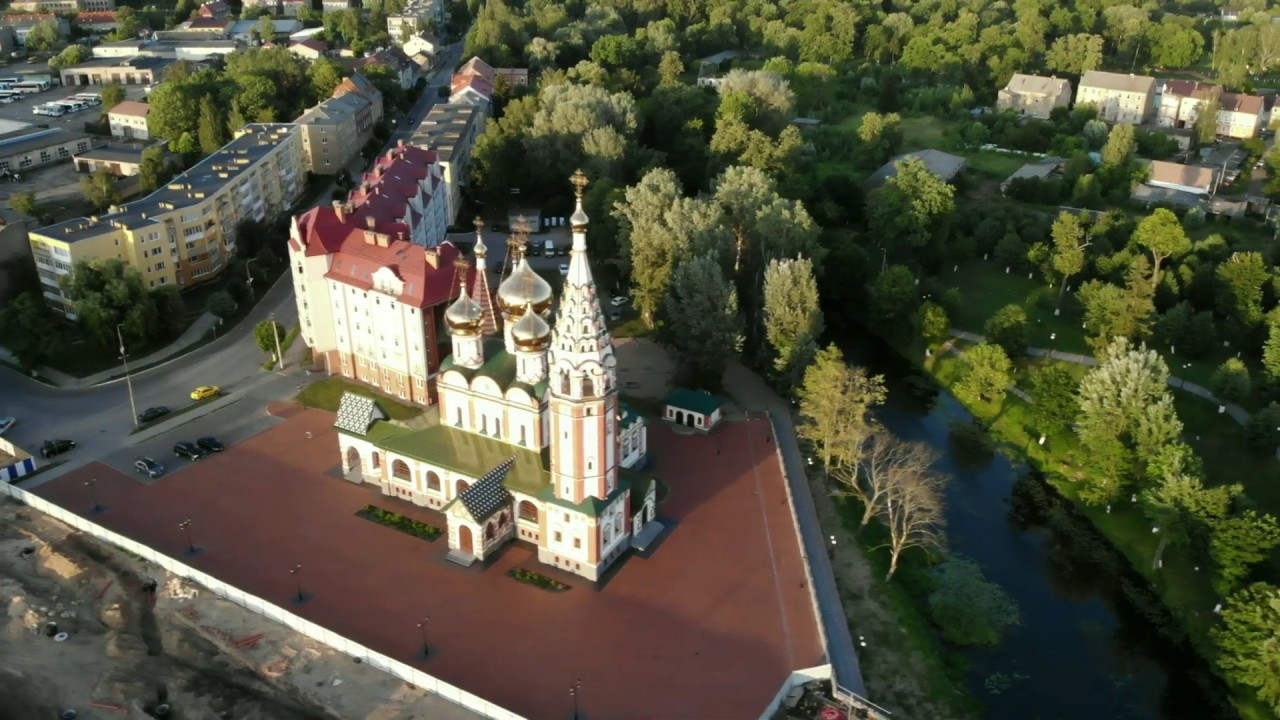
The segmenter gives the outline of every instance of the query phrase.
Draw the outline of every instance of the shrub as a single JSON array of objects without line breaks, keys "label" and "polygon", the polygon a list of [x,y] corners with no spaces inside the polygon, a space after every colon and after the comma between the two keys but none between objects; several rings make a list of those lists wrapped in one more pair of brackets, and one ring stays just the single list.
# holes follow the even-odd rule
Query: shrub
[{"label": "shrub", "polygon": [[533,585],[542,589],[555,592],[561,592],[570,589],[570,586],[536,572],[517,567],[513,567],[508,571],[508,575],[516,580],[524,583]]},{"label": "shrub", "polygon": [[1015,304],[1010,304],[1001,309],[986,322],[984,330],[988,341],[1002,348],[1008,357],[1015,358],[1024,355],[1028,346],[1028,318],[1023,308]]},{"label": "shrub", "polygon": [[433,541],[437,539],[443,534],[442,530],[430,525],[372,505],[367,505],[355,514],[360,517],[374,522],[429,541]]},{"label": "shrub", "polygon": [[1221,399],[1232,402],[1240,402],[1248,395],[1250,388],[1250,379],[1248,370],[1243,361],[1237,358],[1230,358],[1221,364],[1211,378],[1210,389]]}]

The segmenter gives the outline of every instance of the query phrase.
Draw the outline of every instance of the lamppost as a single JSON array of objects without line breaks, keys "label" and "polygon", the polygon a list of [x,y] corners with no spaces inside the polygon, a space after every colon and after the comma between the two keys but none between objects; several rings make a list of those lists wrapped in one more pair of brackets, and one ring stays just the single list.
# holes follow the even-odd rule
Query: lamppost
[{"label": "lamppost", "polygon": [[573,709],[572,720],[579,720],[579,698],[582,682],[579,677],[571,686],[569,691],[573,702]]},{"label": "lamppost", "polygon": [[1056,333],[1050,333],[1050,347],[1048,356],[1051,361],[1053,358],[1054,348],[1056,341]]},{"label": "lamppost", "polygon": [[279,327],[276,323],[275,318],[275,312],[270,313],[270,319],[273,336],[275,340],[277,364],[280,370],[285,369],[285,366],[281,349]]},{"label": "lamppost", "polygon": [[1191,361],[1181,365],[1181,369],[1184,371],[1182,376],[1179,379],[1179,385],[1180,389],[1185,387],[1186,380],[1185,375],[1185,371],[1189,369],[1192,365]]},{"label": "lamppost", "polygon": [[300,576],[301,564],[298,564],[291,568],[289,573],[295,577],[297,594],[296,598],[296,602],[301,603],[304,601],[304,596]]},{"label": "lamppost", "polygon": [[251,302],[255,302],[256,298],[253,291],[253,285],[254,279],[250,270],[251,265],[257,258],[250,258],[246,260],[245,267],[248,288],[251,298]]},{"label": "lamppost", "polygon": [[197,554],[198,549],[194,544],[191,532],[191,518],[187,518],[179,523],[179,528],[184,531],[188,545],[188,554],[193,555]]},{"label": "lamppost", "polygon": [[84,486],[88,489],[92,502],[91,513],[96,514],[101,513],[105,508],[99,502],[96,493],[96,478],[95,478],[84,481]]},{"label": "lamppost", "polygon": [[125,371],[126,382],[128,391],[132,416],[136,428],[139,423],[131,381],[131,376],[127,360],[127,356],[122,334],[122,322],[117,325],[117,335],[119,343],[119,350]]},{"label": "lamppost", "polygon": [[425,617],[417,623],[417,626],[420,630],[422,642],[422,649],[423,657],[429,657],[430,651],[427,636],[427,624],[429,620],[429,617]]}]

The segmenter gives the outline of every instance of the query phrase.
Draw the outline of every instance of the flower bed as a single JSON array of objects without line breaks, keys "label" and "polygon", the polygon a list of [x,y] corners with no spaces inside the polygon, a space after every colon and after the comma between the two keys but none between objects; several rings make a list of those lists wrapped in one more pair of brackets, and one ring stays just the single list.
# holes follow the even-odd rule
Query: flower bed
[{"label": "flower bed", "polygon": [[562,592],[571,589],[570,586],[536,572],[516,567],[512,567],[507,573],[508,576],[526,584],[530,584],[545,590],[553,592]]},{"label": "flower bed", "polygon": [[357,516],[413,536],[430,541],[435,541],[444,533],[441,529],[396,513],[379,508],[373,505],[367,505],[356,513]]}]

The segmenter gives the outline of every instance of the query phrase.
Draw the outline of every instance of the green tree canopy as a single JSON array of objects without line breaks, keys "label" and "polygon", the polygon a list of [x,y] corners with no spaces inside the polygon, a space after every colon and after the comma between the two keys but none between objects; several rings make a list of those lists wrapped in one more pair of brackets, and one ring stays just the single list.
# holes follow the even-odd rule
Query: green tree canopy
[{"label": "green tree canopy", "polygon": [[679,372],[685,384],[696,388],[719,389],[727,363],[739,352],[741,341],[741,319],[733,285],[725,278],[720,262],[712,255],[704,255],[683,262],[673,271],[665,307],[665,335],[675,352]]},{"label": "green tree canopy", "polygon": [[963,357],[964,363],[961,378],[954,388],[956,396],[966,403],[998,403],[1002,402],[1008,389],[1013,383],[1013,366],[1004,350],[999,346],[987,343],[982,343],[966,350]]},{"label": "green tree canopy", "polygon": [[783,388],[789,388],[799,383],[817,351],[817,344],[823,328],[822,312],[819,303],[819,295],[812,262],[806,258],[771,260],[765,271],[763,318],[766,337],[773,351],[774,370]]},{"label": "green tree canopy", "polygon": [[1259,698],[1276,713],[1280,713],[1280,673],[1275,672],[1280,666],[1280,589],[1259,582],[1231,595],[1224,604],[1221,614],[1223,624],[1212,631],[1221,654],[1219,664],[1231,679],[1256,690]]},{"label": "green tree canopy", "polygon": [[75,305],[79,322],[97,345],[102,349],[114,348],[118,345],[117,332],[118,323],[126,346],[126,351],[131,353],[145,346],[156,337],[159,328],[157,314],[141,274],[118,258],[76,263],[65,287],[66,294]]},{"label": "green tree canopy", "polygon": [[935,585],[928,599],[930,612],[935,623],[952,642],[962,645],[996,645],[1009,628],[1020,624],[1020,616],[1017,605],[1000,586],[985,579],[979,566],[970,560],[952,556],[934,570]]}]

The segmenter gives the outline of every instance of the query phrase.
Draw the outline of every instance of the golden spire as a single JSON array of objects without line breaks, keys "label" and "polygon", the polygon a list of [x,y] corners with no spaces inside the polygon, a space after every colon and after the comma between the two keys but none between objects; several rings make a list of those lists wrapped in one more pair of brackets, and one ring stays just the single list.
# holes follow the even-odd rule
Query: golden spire
[{"label": "golden spire", "polygon": [[584,172],[578,168],[571,177],[571,182],[575,188],[575,195],[577,199],[581,200],[585,191],[585,187],[589,184],[589,180]]}]

